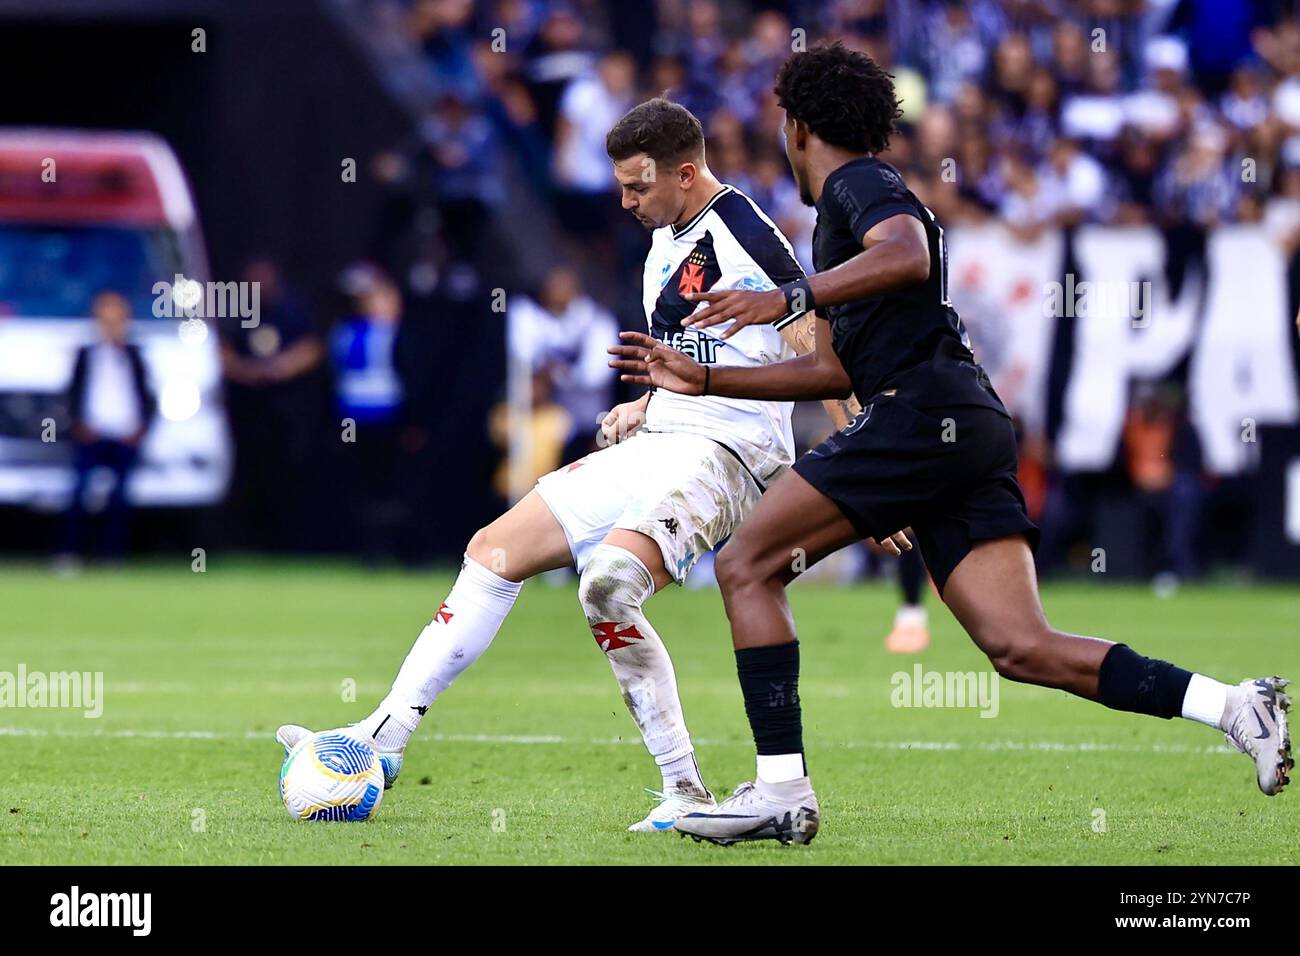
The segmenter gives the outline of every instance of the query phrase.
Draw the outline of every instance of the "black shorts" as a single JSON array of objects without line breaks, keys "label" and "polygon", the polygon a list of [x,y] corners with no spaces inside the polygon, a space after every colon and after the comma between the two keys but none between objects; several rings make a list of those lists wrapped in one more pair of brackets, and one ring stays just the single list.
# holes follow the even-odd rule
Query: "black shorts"
[{"label": "black shorts", "polygon": [[840,508],[862,537],[880,538],[910,526],[916,533],[922,556],[941,594],[951,573],[977,541],[1021,534],[1036,548],[1039,530],[1028,517],[1024,498],[1016,479],[1017,445],[1011,420],[994,409],[980,406],[960,406],[920,410],[894,396],[876,396],[853,422],[799,459],[793,469]]}]

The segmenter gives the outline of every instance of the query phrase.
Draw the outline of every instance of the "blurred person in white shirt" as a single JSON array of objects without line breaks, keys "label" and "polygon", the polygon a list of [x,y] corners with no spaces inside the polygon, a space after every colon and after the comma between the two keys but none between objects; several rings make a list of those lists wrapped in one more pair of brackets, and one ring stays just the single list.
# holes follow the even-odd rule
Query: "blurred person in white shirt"
[{"label": "blurred person in white shirt", "polygon": [[603,230],[617,208],[609,180],[605,150],[605,134],[632,105],[635,92],[635,63],[627,53],[613,52],[602,58],[594,75],[575,79],[565,90],[560,101],[555,133],[555,144],[552,164],[553,176],[561,191],[562,226],[577,234],[586,235]]},{"label": "blurred person in white shirt", "polygon": [[1100,220],[1107,218],[1107,210],[1112,203],[1107,194],[1107,179],[1105,171],[1098,161],[1080,149],[1077,141],[1062,136],[1054,141],[1048,153],[1047,160],[1039,174],[1040,186],[1051,199],[1057,221],[1061,225],[1075,225],[1087,219]]},{"label": "blurred person in white shirt", "polygon": [[568,413],[571,423],[562,461],[572,461],[591,451],[595,429],[611,407],[615,374],[608,368],[606,348],[617,340],[618,326],[612,315],[587,295],[574,269],[564,266],[552,270],[545,278],[535,300],[525,296],[514,297],[507,313],[507,338],[511,361],[521,363],[533,374],[544,374],[549,378],[551,399]]}]

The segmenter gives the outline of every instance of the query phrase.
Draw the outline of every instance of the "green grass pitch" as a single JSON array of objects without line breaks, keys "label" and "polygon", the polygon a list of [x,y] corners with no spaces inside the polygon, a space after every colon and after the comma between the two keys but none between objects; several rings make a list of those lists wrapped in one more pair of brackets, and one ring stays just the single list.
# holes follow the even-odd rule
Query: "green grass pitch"
[{"label": "green grass pitch", "polygon": [[[987,663],[931,595],[934,646],[916,659],[887,655],[881,645],[895,606],[892,587],[798,585],[791,596],[801,635],[806,742],[823,812],[822,831],[812,846],[745,845],[722,849],[667,835],[625,833],[653,802],[642,788],[659,784],[602,655],[587,632],[572,587],[530,582],[492,649],[433,708],[409,750],[402,778],[372,822],[357,825],[293,823],[279,804],[276,783],[281,754],[271,735],[282,721],[326,728],[362,718],[385,691],[403,656],[450,586],[448,574],[364,573],[347,566],[214,561],[203,574],[154,566],[61,580],[35,568],[9,567],[0,576],[0,671],[103,671],[104,711],[97,720],[67,709],[0,708],[0,864],[522,863],[527,864],[987,864],[1288,863],[1300,813],[1300,793],[1267,799],[1256,790],[1249,761],[1223,747],[1222,736],[1198,725],[1114,713],[1056,692],[1002,682],[997,716],[982,718],[978,709],[898,708],[891,704],[892,676],[919,661],[927,671],[989,671]],[[1160,601],[1139,587],[1060,585],[1046,589],[1046,609],[1057,626],[1128,642],[1140,651],[1233,681],[1269,673],[1300,675],[1300,595],[1294,587],[1197,587]],[[674,589],[655,598],[648,610],[674,656],[687,715],[706,779],[719,793],[752,776],[753,758],[718,593]]]}]

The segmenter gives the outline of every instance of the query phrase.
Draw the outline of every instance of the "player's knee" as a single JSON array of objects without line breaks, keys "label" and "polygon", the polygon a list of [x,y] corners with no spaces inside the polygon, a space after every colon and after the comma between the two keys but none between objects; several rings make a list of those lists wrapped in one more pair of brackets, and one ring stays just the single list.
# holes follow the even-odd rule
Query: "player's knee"
[{"label": "player's knee", "polygon": [[990,660],[999,676],[1012,681],[1022,682],[1027,679],[1027,674],[1032,664],[1032,659],[1025,649],[1017,645],[1011,644],[996,653],[990,655]]},{"label": "player's knee", "polygon": [[714,568],[716,579],[724,595],[743,587],[749,580],[749,566],[743,549],[732,542],[721,549],[717,555]]},{"label": "player's knee", "polygon": [[494,536],[491,525],[478,529],[472,536],[466,548],[466,555],[476,562],[484,566],[491,566],[494,551],[499,551],[500,544],[494,540]]},{"label": "player's knee", "polygon": [[747,547],[744,543],[733,540],[719,551],[715,566],[715,575],[724,594],[752,587],[784,586],[784,575],[788,565],[777,555],[769,554]]},{"label": "player's knee", "polygon": [[1049,634],[1038,628],[1024,630],[1007,630],[1002,634],[993,636],[985,645],[990,660],[999,675],[1009,680],[1020,682],[1037,682],[1046,671],[1050,654]]},{"label": "player's knee", "polygon": [[606,620],[617,617],[617,582],[609,577],[605,570],[592,562],[584,569],[579,578],[578,591],[579,601],[589,620]]},{"label": "player's knee", "polygon": [[596,548],[580,576],[578,590],[579,600],[589,619],[594,621],[625,620],[630,612],[638,609],[647,592],[653,593],[653,582],[648,571],[635,555],[621,548],[602,544]]}]

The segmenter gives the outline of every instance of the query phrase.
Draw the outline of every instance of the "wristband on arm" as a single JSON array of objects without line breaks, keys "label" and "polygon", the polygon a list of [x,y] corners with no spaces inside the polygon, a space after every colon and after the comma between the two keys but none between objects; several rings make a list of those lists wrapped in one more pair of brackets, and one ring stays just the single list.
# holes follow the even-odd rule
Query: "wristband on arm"
[{"label": "wristband on arm", "polygon": [[785,298],[786,304],[791,313],[795,315],[801,315],[815,310],[816,306],[809,281],[805,276],[779,287]]}]

